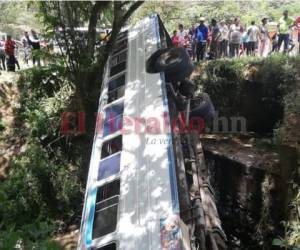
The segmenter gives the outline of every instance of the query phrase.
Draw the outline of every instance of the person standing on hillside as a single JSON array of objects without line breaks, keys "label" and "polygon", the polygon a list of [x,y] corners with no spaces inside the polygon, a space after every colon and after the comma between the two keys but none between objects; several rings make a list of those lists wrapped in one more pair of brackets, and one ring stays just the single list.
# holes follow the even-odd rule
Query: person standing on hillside
[{"label": "person standing on hillside", "polygon": [[171,37],[172,45],[175,47],[179,47],[179,41],[178,37],[177,32],[175,29],[173,32],[173,36]]},{"label": "person standing on hillside", "polygon": [[22,46],[23,46],[24,54],[24,60],[27,66],[28,66],[29,60],[30,46],[30,42],[29,35],[27,31],[26,32],[25,30],[24,35],[21,40]]},{"label": "person standing on hillside", "polygon": [[185,38],[187,34],[187,33],[184,29],[183,25],[181,24],[178,25],[178,30],[177,34],[179,42],[179,46],[182,47],[184,47],[185,42]]},{"label": "person standing on hillside", "polygon": [[197,45],[196,38],[196,29],[194,23],[189,31],[189,35],[191,39],[192,55],[192,60],[194,61],[196,57],[196,43]]},{"label": "person standing on hillside", "polygon": [[15,71],[15,65],[17,61],[15,57],[15,51],[16,45],[14,39],[13,41],[10,35],[8,35],[6,40],[5,43],[5,53],[7,57],[7,70],[10,71]]},{"label": "person standing on hillside", "polygon": [[211,22],[211,28],[212,38],[210,48],[211,56],[215,59],[219,58],[219,52],[221,37],[221,33],[219,28],[215,19],[212,19]]},{"label": "person standing on hillside", "polygon": [[222,20],[220,23],[221,40],[220,45],[220,53],[221,57],[227,57],[228,55],[228,48],[229,32],[228,26],[226,24],[225,20]]},{"label": "person standing on hillside", "polygon": [[[6,70],[5,57],[5,42],[4,40],[0,40],[0,69],[1,71],[3,66],[3,70]],[[2,62],[2,66],[1,68],[1,64]]]},{"label": "person standing on hillside", "polygon": [[37,34],[35,30],[32,29],[31,32],[31,36],[29,38],[29,43],[32,47],[32,56],[33,64],[34,66],[37,61],[38,66],[41,66],[40,62],[40,58],[39,54],[40,50],[40,41]]},{"label": "person standing on hillside", "polygon": [[196,51],[197,61],[203,60],[205,55],[206,49],[206,45],[208,34],[208,29],[204,23],[205,22],[205,18],[203,17],[201,17],[199,21],[200,21],[200,25],[197,27],[196,32],[196,40],[197,42],[196,47]]},{"label": "person standing on hillside", "polygon": [[254,56],[255,56],[255,49],[257,44],[259,40],[259,28],[255,25],[255,21],[252,21],[250,26],[249,27],[247,32],[248,36],[248,45],[249,55]]},{"label": "person standing on hillside", "polygon": [[268,53],[269,46],[269,42],[270,38],[269,33],[267,26],[268,19],[267,18],[263,18],[262,21],[262,25],[260,27],[260,48],[259,50],[260,56],[266,57]]},{"label": "person standing on hillside", "polygon": [[291,28],[294,24],[294,20],[288,16],[288,12],[286,9],[283,13],[283,15],[280,19],[278,25],[279,32],[278,39],[278,46],[277,50],[279,51],[283,41],[284,43],[284,53],[287,53],[289,41],[289,35],[291,31]]},{"label": "person standing on hillside", "polygon": [[235,18],[233,22],[230,26],[229,33],[229,43],[230,57],[238,57],[239,55],[239,49],[241,41],[240,23],[238,18]]},{"label": "person standing on hillside", "polygon": [[248,36],[247,27],[245,26],[243,30],[242,37],[242,53],[241,51],[240,55],[249,55],[248,44]]}]

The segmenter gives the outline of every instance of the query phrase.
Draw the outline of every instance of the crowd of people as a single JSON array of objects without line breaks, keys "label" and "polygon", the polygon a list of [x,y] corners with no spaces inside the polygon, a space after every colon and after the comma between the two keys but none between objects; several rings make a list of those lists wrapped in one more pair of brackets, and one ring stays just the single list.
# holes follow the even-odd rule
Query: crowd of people
[{"label": "crowd of people", "polygon": [[[298,34],[298,44],[300,44],[300,17],[296,21],[289,16],[288,11],[284,11],[282,16],[272,27],[267,17],[263,18],[260,24],[256,24],[253,20],[249,26],[241,24],[240,19],[236,18],[227,21],[223,20],[218,22],[216,19],[211,19],[209,23],[204,17],[199,18],[199,26],[193,25],[189,30],[185,30],[182,24],[178,24],[178,30],[175,30],[171,38],[173,46],[185,48],[193,60],[201,61],[207,59],[214,59],[226,57],[238,57],[243,55],[256,56],[266,56],[274,52],[283,50],[283,53],[288,53],[295,47],[293,34]],[[15,65],[20,69],[20,65],[18,61],[18,55],[20,51],[23,56],[23,61],[27,67],[31,57],[33,65],[41,65],[40,55],[41,46],[41,42],[36,31],[32,29],[30,33],[25,31],[21,41],[14,40],[11,36],[7,35],[6,39],[0,40],[0,70],[15,71]],[[299,46],[299,54],[300,52],[300,45]],[[283,49],[281,48],[283,43]]]},{"label": "crowd of people", "polygon": [[13,39],[10,35],[7,35],[6,39],[2,38],[0,41],[0,70],[15,71],[16,65],[20,70],[20,65],[18,59],[18,52],[21,50],[23,53],[23,59],[26,66],[28,67],[30,57],[32,60],[32,64],[40,66],[41,64],[39,54],[41,47],[39,38],[35,30],[31,30],[31,35],[25,30],[24,35],[21,40],[22,41],[17,41]]},{"label": "crowd of people", "polygon": [[[253,20],[248,27],[246,25],[242,25],[239,18],[235,18],[232,20],[222,20],[219,22],[215,19],[211,19],[210,23],[206,25],[206,21],[204,17],[200,17],[198,26],[193,25],[189,30],[185,30],[182,24],[178,24],[178,30],[175,30],[171,38],[173,46],[186,48],[187,51],[193,60],[201,61],[207,58],[212,59],[227,57],[238,57],[242,55],[251,56],[266,56],[274,52],[282,50],[285,53],[289,53],[295,46],[293,39],[294,29],[298,35],[298,43],[300,44],[300,29],[295,20],[288,16],[288,11],[284,11],[282,16],[275,25],[271,26],[268,19],[267,17],[261,19],[261,23],[257,24]],[[270,26],[273,29],[269,31]],[[300,52],[300,46],[299,47],[299,54]]]}]

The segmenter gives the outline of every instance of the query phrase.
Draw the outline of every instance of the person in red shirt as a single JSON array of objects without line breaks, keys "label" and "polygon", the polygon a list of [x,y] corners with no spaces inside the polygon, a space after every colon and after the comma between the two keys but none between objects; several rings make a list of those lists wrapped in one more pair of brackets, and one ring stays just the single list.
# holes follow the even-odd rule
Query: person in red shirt
[{"label": "person in red shirt", "polygon": [[173,32],[173,36],[171,37],[172,43],[174,47],[179,47],[179,37],[177,36],[177,32],[175,29]]},{"label": "person in red shirt", "polygon": [[5,42],[5,52],[7,56],[7,70],[10,71],[15,71],[15,64],[17,64],[17,65],[20,70],[20,67],[16,58],[15,57],[15,50],[16,46],[15,41],[14,42],[9,34],[7,37],[7,40]]},{"label": "person in red shirt", "polygon": [[9,36],[8,34],[7,39],[5,42],[5,52],[7,56],[14,56],[15,44],[16,43],[12,40],[10,34]]}]

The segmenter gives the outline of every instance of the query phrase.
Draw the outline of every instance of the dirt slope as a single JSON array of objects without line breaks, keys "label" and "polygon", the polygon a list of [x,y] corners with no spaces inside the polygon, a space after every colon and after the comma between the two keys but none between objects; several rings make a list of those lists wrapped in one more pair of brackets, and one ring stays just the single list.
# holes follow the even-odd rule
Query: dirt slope
[{"label": "dirt slope", "polygon": [[0,133],[0,180],[5,178],[7,175],[8,166],[14,155],[17,155],[20,151],[24,142],[22,139],[22,134],[21,134],[23,126],[17,117],[15,111],[19,104],[19,93],[17,85],[17,81],[19,77],[19,74],[11,72],[7,72],[1,71],[0,80],[0,114],[1,124],[5,127]]}]

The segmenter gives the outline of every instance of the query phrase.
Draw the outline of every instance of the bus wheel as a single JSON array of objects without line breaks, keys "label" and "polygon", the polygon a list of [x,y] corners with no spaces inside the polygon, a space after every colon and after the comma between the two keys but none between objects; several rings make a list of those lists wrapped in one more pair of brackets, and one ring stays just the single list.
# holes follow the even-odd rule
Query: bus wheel
[{"label": "bus wheel", "polygon": [[146,64],[146,72],[151,73],[156,73],[161,72],[161,70],[157,70],[155,66],[157,60],[159,56],[166,52],[167,51],[171,49],[169,48],[165,48],[163,49],[159,49],[155,52],[147,59]]},{"label": "bus wheel", "polygon": [[187,64],[186,64],[176,71],[172,70],[166,70],[165,73],[165,81],[168,82],[180,82],[184,80],[192,74],[194,68],[193,64],[188,62]]},{"label": "bus wheel", "polygon": [[[190,118],[197,117],[201,117],[207,122],[212,121],[215,115],[215,109],[213,104],[208,94],[206,93],[202,93],[201,98],[202,99],[197,99],[193,100],[192,107],[190,114]],[[196,100],[200,100],[200,102],[198,101]]]},{"label": "bus wheel", "polygon": [[194,83],[192,82],[188,79],[184,79],[184,80],[180,82],[179,88],[179,92],[184,96],[187,97],[192,97],[194,94],[196,88]]},{"label": "bus wheel", "polygon": [[173,73],[181,71],[185,71],[186,66],[190,63],[190,58],[185,48],[171,48],[160,55],[157,59],[155,63],[155,67],[159,72],[162,71],[170,73],[172,72]]}]

